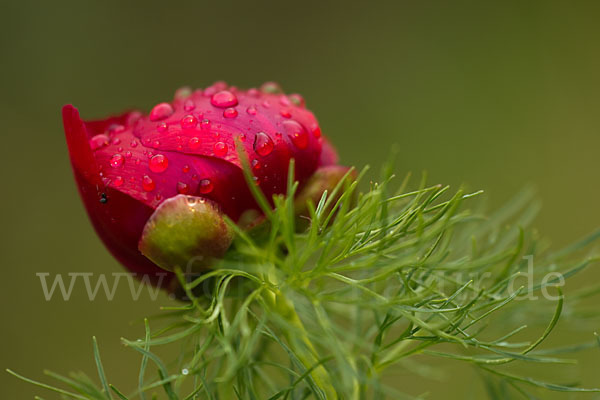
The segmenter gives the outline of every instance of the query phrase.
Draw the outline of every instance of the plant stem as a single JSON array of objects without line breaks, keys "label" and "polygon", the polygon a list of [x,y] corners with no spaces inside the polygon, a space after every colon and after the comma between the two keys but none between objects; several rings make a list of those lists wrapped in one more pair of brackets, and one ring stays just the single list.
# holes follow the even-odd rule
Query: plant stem
[{"label": "plant stem", "polygon": [[289,346],[306,369],[312,369],[311,376],[318,387],[323,391],[325,398],[334,400],[338,398],[337,392],[331,382],[331,377],[323,365],[319,364],[322,360],[317,357],[317,352],[309,337],[304,325],[298,315],[294,306],[284,294],[278,290],[275,292],[270,292],[268,303],[279,316],[283,318],[291,325],[291,329],[286,329],[284,333]]}]

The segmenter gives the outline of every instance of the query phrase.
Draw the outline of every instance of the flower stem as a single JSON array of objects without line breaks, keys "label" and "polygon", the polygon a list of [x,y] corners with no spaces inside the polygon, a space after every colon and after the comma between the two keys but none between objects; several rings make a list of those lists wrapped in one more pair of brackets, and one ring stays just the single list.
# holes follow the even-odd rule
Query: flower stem
[{"label": "flower stem", "polygon": [[284,334],[289,346],[306,369],[312,369],[311,376],[316,384],[323,392],[325,398],[334,400],[338,398],[337,392],[331,382],[331,378],[329,374],[317,356],[317,352],[307,333],[303,323],[298,315],[294,306],[284,294],[278,290],[275,292],[270,292],[271,296],[268,302],[276,313],[290,324],[290,329],[285,329]]}]

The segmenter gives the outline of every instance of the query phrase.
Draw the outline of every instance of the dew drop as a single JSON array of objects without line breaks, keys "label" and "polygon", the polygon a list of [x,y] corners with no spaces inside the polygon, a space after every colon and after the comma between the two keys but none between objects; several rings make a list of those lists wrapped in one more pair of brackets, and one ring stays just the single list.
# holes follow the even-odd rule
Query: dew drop
[{"label": "dew drop", "polygon": [[256,134],[253,146],[255,152],[261,156],[267,156],[272,152],[274,148],[274,144],[271,138],[264,132],[260,132]]},{"label": "dew drop", "polygon": [[233,118],[237,117],[238,113],[236,109],[234,108],[228,108],[224,110],[223,115],[226,118]]},{"label": "dew drop", "polygon": [[138,122],[141,118],[142,117],[142,113],[138,111],[134,111],[129,114],[127,118],[127,125],[129,126],[133,125]]},{"label": "dew drop", "polygon": [[188,145],[191,150],[195,150],[199,148],[201,144],[201,142],[199,138],[197,137],[193,137],[189,140]]},{"label": "dew drop", "polygon": [[99,134],[91,138],[89,143],[92,150],[96,150],[103,147],[107,146],[109,143],[109,138],[108,136],[103,134]]},{"label": "dew drop", "polygon": [[271,106],[270,102],[266,100],[264,102],[263,100],[262,106],[265,108],[270,108]]},{"label": "dew drop", "polygon": [[290,95],[289,96],[289,100],[295,105],[301,107],[305,107],[305,101],[303,97],[299,94],[292,94]]},{"label": "dew drop", "polygon": [[162,133],[167,131],[168,129],[168,125],[164,122],[160,122],[162,123],[157,124],[156,128],[158,132],[160,132]]},{"label": "dew drop", "polygon": [[207,194],[213,191],[214,186],[213,185],[210,179],[205,179],[201,180],[198,187],[198,191],[202,194]]},{"label": "dew drop", "polygon": [[117,138],[114,138],[111,143],[114,145],[119,145],[121,143],[121,139]]},{"label": "dew drop", "polygon": [[174,97],[175,100],[182,100],[188,97],[192,94],[192,89],[189,87],[185,86],[176,90]]},{"label": "dew drop", "polygon": [[249,115],[256,115],[257,113],[257,111],[255,107],[253,106],[251,106],[247,108],[246,111]]},{"label": "dew drop", "polygon": [[124,162],[124,158],[123,155],[119,154],[116,154],[111,157],[110,162],[111,167],[115,168],[120,167],[122,166]]},{"label": "dew drop", "polygon": [[209,130],[211,124],[209,119],[203,119],[201,122],[201,129],[204,130]]},{"label": "dew drop", "polygon": [[251,165],[253,170],[257,171],[261,169],[261,165],[259,161],[255,159],[255,160],[252,161]]},{"label": "dew drop", "polygon": [[152,110],[149,117],[151,121],[159,121],[164,119],[167,118],[172,115],[174,111],[172,106],[168,103],[158,103]]},{"label": "dew drop", "polygon": [[190,99],[189,99],[185,101],[184,106],[184,110],[188,112],[193,110],[195,107],[195,103]]},{"label": "dew drop", "polygon": [[157,173],[161,173],[165,171],[168,167],[169,163],[167,157],[161,154],[157,154],[150,159],[149,163],[149,167],[151,171]]},{"label": "dew drop", "polygon": [[187,115],[181,119],[180,124],[182,128],[183,129],[191,129],[195,128],[198,122],[197,118],[192,115]]},{"label": "dew drop", "polygon": [[280,110],[280,115],[284,117],[285,118],[291,118],[291,112],[288,108],[284,108]]},{"label": "dew drop", "polygon": [[312,125],[311,130],[313,134],[314,137],[318,139],[319,138],[320,138],[322,134],[321,129],[318,124],[317,125],[316,123]]},{"label": "dew drop", "polygon": [[211,87],[207,87],[203,92],[203,95],[209,97],[213,96],[217,91],[217,89],[213,86],[209,86]]},{"label": "dew drop", "polygon": [[132,153],[131,151],[127,151],[125,154],[126,158],[130,158],[132,157]]},{"label": "dew drop", "polygon": [[190,189],[188,184],[182,182],[178,182],[177,187],[177,192],[180,194],[188,194]]},{"label": "dew drop", "polygon": [[231,92],[226,90],[221,91],[216,93],[211,97],[211,103],[213,106],[221,108],[232,107],[238,104],[238,100],[236,96]]},{"label": "dew drop", "polygon": [[133,148],[137,147],[138,143],[136,140],[133,140],[130,144],[131,147]]},{"label": "dew drop", "polygon": [[148,175],[144,175],[146,176],[143,176],[142,183],[143,190],[147,192],[150,192],[154,190],[156,186],[153,180]]},{"label": "dew drop", "polygon": [[183,174],[184,173],[188,173],[190,170],[190,166],[188,165],[184,165],[182,169]]},{"label": "dew drop", "polygon": [[279,103],[283,106],[288,107],[291,105],[291,101],[290,100],[287,96],[283,95],[279,97]]},{"label": "dew drop", "polygon": [[263,93],[274,94],[278,94],[282,93],[282,90],[280,86],[275,82],[266,82],[262,85],[261,85],[260,89]]},{"label": "dew drop", "polygon": [[111,124],[108,128],[108,132],[111,134],[118,134],[124,132],[126,128],[123,125],[119,124]]},{"label": "dew drop", "polygon": [[187,375],[189,374],[189,370],[187,369],[183,369],[181,373],[183,374],[181,375]]},{"label": "dew drop", "polygon": [[152,147],[156,148],[160,147],[160,141],[156,140],[152,143]]},{"label": "dew drop", "polygon": [[301,149],[305,149],[308,145],[309,140],[308,133],[304,127],[297,122],[293,120],[285,121],[284,120],[283,125],[287,133],[290,137],[293,143],[297,148]]},{"label": "dew drop", "polygon": [[216,144],[215,142],[213,149],[216,156],[222,157],[226,155],[228,151],[228,145],[222,142],[217,142]]},{"label": "dew drop", "polygon": [[119,187],[123,185],[124,181],[122,177],[121,176],[117,176],[113,181],[113,183],[115,187]]}]

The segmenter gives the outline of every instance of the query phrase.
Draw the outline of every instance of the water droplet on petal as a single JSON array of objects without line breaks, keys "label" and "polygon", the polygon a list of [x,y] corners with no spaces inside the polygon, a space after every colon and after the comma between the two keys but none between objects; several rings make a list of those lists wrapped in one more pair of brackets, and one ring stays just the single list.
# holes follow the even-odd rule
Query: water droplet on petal
[{"label": "water droplet on petal", "polygon": [[264,102],[263,100],[262,106],[265,108],[270,108],[271,106],[270,102],[266,100]]},{"label": "water droplet on petal", "polygon": [[108,136],[103,134],[99,134],[91,138],[89,143],[92,150],[96,150],[103,147],[107,146],[109,143],[109,138]]},{"label": "water droplet on petal", "polygon": [[203,92],[203,95],[209,97],[213,96],[217,91],[217,89],[213,86],[209,86],[211,87],[207,87]]},{"label": "water droplet on petal", "polygon": [[288,96],[290,101],[297,106],[301,107],[305,107],[305,101],[303,97],[299,94],[292,94]]},{"label": "water droplet on petal", "polygon": [[192,90],[190,87],[184,86],[186,87],[182,87],[176,90],[174,97],[175,100],[182,100],[188,97],[192,94]]},{"label": "water droplet on petal", "polygon": [[226,108],[228,109],[224,110],[223,115],[226,118],[233,118],[237,117],[238,113],[236,109],[234,108]]},{"label": "water droplet on petal", "polygon": [[177,187],[177,192],[180,194],[188,194],[190,190],[190,188],[188,184],[182,182],[178,182]]},{"label": "water droplet on petal", "polygon": [[256,133],[255,140],[253,146],[255,152],[261,156],[267,156],[272,152],[274,148],[274,144],[272,140],[268,135],[263,132]]},{"label": "water droplet on petal", "polygon": [[154,190],[156,186],[153,180],[147,175],[145,175],[142,180],[142,186],[144,191],[149,192],[153,191]]},{"label": "water droplet on petal", "polygon": [[198,187],[198,191],[202,194],[207,194],[213,191],[214,186],[213,185],[210,179],[205,179],[201,180]]},{"label": "water droplet on petal", "polygon": [[188,173],[190,171],[190,167],[189,165],[185,165],[182,169],[183,173]]},{"label": "water droplet on petal", "polygon": [[247,91],[248,96],[254,97],[258,97],[260,94],[259,90],[256,89],[256,88],[252,88]]},{"label": "water droplet on petal", "polygon": [[284,108],[280,110],[280,115],[284,117],[285,118],[291,118],[291,112],[288,108]]},{"label": "water droplet on petal", "polygon": [[251,164],[252,168],[252,169],[256,171],[261,169],[261,165],[259,161],[255,159],[256,160],[253,160]]},{"label": "water droplet on petal", "polygon": [[134,124],[140,120],[142,116],[142,113],[138,111],[133,111],[128,115],[126,124],[129,126],[133,125]]},{"label": "water droplet on petal", "polygon": [[265,82],[262,86],[261,84],[260,90],[265,93],[272,94],[277,94],[282,93],[282,90],[280,86],[275,82]]},{"label": "water droplet on petal", "polygon": [[169,163],[167,157],[161,154],[157,154],[150,159],[149,163],[149,167],[151,171],[157,173],[161,173],[165,171],[168,167]]},{"label": "water droplet on petal", "polygon": [[195,128],[198,122],[197,118],[191,115],[187,115],[181,119],[180,124],[183,129],[191,129]]},{"label": "water droplet on petal", "polygon": [[249,115],[256,115],[257,113],[257,111],[255,107],[253,106],[251,106],[247,108],[246,111]]},{"label": "water droplet on petal", "polygon": [[204,130],[209,130],[210,128],[211,123],[209,119],[203,119],[201,122],[201,129]]},{"label": "water droplet on petal", "polygon": [[125,154],[126,158],[130,158],[132,157],[132,153],[131,151],[127,151]]},{"label": "water droplet on petal", "polygon": [[211,103],[213,106],[221,108],[232,107],[238,104],[238,100],[236,96],[231,92],[226,90],[221,91],[216,93],[211,97]]},{"label": "water droplet on petal", "polygon": [[172,106],[168,103],[160,103],[154,107],[150,113],[149,117],[151,121],[159,121],[164,119],[167,118],[172,115],[174,111]]},{"label": "water droplet on petal", "polygon": [[133,140],[130,144],[131,147],[133,148],[137,147],[138,143],[136,140]]},{"label": "water droplet on petal", "polygon": [[321,137],[321,127],[319,127],[319,124],[313,124],[313,125],[310,130],[312,131],[314,137],[318,138],[317,139]]},{"label": "water droplet on petal", "polygon": [[293,143],[296,147],[300,149],[304,149],[308,146],[309,140],[308,133],[304,127],[297,122],[293,120],[285,121],[283,123],[286,132],[290,137]]},{"label": "water droplet on petal", "polygon": [[119,124],[111,124],[108,129],[108,132],[111,134],[117,134],[121,133],[125,131],[125,127],[123,125]]},{"label": "water droplet on petal", "polygon": [[118,138],[114,138],[112,141],[112,144],[115,145],[119,145],[121,142],[122,141]]},{"label": "water droplet on petal", "polygon": [[188,112],[193,110],[195,108],[195,104],[193,100],[189,99],[185,101],[184,106],[184,110]]},{"label": "water droplet on petal", "polygon": [[194,137],[190,139],[188,143],[190,149],[195,150],[199,148],[201,144],[201,142],[199,138],[198,137]]},{"label": "water droplet on petal", "polygon": [[119,187],[123,185],[124,181],[122,177],[121,176],[117,176],[113,181],[113,183],[115,187]]},{"label": "water droplet on petal", "polygon": [[283,95],[279,97],[279,103],[283,106],[288,107],[291,105],[291,101],[290,100],[287,96]]},{"label": "water droplet on petal", "polygon": [[222,142],[218,142],[214,144],[214,148],[213,149],[216,156],[222,157],[226,155],[228,151],[228,145]]},{"label": "water droplet on petal", "polygon": [[116,154],[111,157],[110,162],[111,167],[116,168],[122,166],[124,162],[124,158],[123,155],[119,154]]},{"label": "water droplet on petal", "polygon": [[156,148],[160,147],[160,141],[156,140],[152,143],[152,147]]},{"label": "water droplet on petal", "polygon": [[160,132],[162,133],[167,131],[168,129],[168,125],[164,122],[160,122],[162,123],[157,124],[156,128],[158,132]]}]

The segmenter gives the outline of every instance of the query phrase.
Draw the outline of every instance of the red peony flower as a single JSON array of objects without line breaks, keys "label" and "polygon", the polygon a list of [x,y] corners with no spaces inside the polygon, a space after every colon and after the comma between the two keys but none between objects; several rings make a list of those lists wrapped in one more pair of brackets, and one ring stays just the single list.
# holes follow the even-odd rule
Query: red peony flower
[{"label": "red peony flower", "polygon": [[[337,164],[336,152],[321,135],[321,131],[314,116],[305,106],[301,95],[283,95],[276,84],[268,83],[257,89],[243,91],[219,82],[203,90],[192,91],[186,88],[178,90],[173,101],[156,105],[147,116],[136,110],[98,121],[82,121],[76,108],[71,105],[63,106],[63,121],[73,168],[79,191],[95,229],[113,255],[131,271],[149,276],[155,284],[159,284],[158,275],[166,272],[140,252],[139,243],[147,222],[165,201],[179,195],[199,197],[207,200],[232,219],[237,221],[245,211],[258,208],[245,182],[235,143],[238,138],[248,157],[255,180],[267,197],[286,191],[287,170],[291,158],[295,159],[295,175],[300,185],[304,185],[319,168]],[[160,282],[164,287],[173,276],[170,272],[166,279]]]}]

